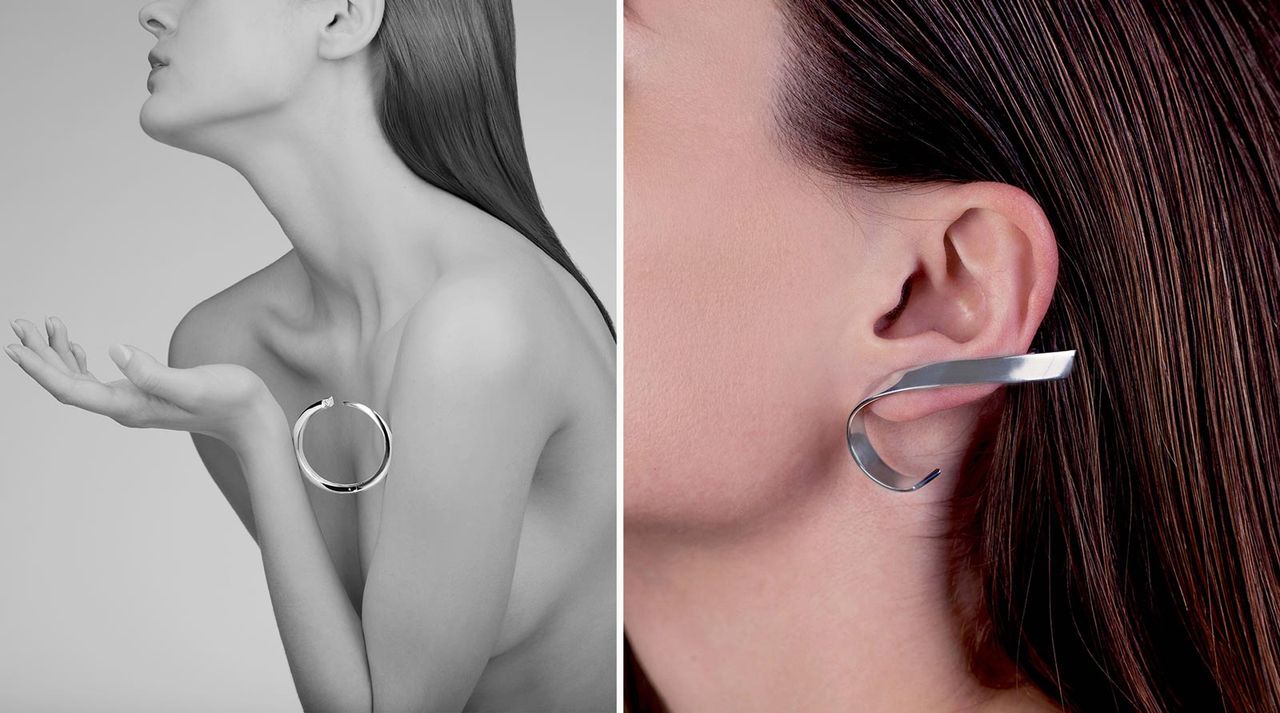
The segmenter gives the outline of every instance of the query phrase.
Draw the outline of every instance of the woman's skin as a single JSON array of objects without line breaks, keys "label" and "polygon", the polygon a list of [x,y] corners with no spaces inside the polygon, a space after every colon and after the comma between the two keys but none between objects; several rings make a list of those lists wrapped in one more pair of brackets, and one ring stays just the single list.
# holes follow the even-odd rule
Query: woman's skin
[{"label": "woman's skin", "polygon": [[[246,177],[293,245],[281,258],[193,308],[173,332],[168,367],[143,350],[111,354],[127,378],[104,385],[88,371],[85,354],[55,319],[44,336],[32,323],[18,319],[15,362],[58,399],[129,425],[189,431],[214,480],[259,546],[288,661],[305,710],[604,710],[615,697],[615,345],[591,298],[574,279],[522,235],[473,206],[425,183],[404,166],[378,130],[369,75],[370,46],[385,9],[382,0],[166,0],[145,5],[138,19],[157,39],[154,52],[168,64],[154,73],[139,121],[156,140],[223,161]],[[305,482],[292,453],[291,424],[303,408],[330,395],[370,406],[387,418],[395,438],[389,473],[377,487],[355,495],[330,494]],[[314,468],[330,480],[353,482],[371,475],[384,446],[373,422],[344,406],[315,415],[307,429],[307,455]]]},{"label": "woman's skin", "polygon": [[980,410],[1004,394],[995,386],[957,387],[901,394],[874,403],[867,418],[870,438],[889,464],[910,473],[941,467],[944,474],[918,493],[889,492],[874,485],[851,460],[843,433],[849,411],[896,370],[935,361],[1026,353],[1052,295],[1057,274],[1056,238],[1038,204],[1008,184],[978,183],[887,191],[835,182],[796,160],[781,147],[774,100],[785,57],[780,13],[772,2],[627,0],[625,15],[625,435],[624,625],[642,667],[674,711],[735,710],[1053,710],[1053,704],[1032,687],[996,691],[981,686],[966,662],[961,631],[979,622],[968,605],[973,589],[963,570],[951,581],[947,542],[941,534],[961,455],[975,434]]}]

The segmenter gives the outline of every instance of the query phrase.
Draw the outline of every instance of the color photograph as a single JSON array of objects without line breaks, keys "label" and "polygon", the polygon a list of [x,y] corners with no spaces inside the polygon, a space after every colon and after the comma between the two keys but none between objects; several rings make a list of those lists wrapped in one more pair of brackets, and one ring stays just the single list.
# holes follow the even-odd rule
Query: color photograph
[{"label": "color photograph", "polygon": [[1280,5],[1272,1],[1104,2],[1062,1],[624,0],[624,696],[629,711],[1143,711],[1280,711],[1280,281]]}]

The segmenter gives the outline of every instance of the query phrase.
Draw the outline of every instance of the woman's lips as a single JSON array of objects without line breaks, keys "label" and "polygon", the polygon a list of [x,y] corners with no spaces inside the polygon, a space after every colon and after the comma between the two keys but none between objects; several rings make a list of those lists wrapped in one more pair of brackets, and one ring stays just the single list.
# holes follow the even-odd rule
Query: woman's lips
[{"label": "woman's lips", "polygon": [[155,77],[160,70],[164,69],[168,65],[160,64],[153,67],[148,76],[147,81],[147,87],[150,92],[153,88]]}]

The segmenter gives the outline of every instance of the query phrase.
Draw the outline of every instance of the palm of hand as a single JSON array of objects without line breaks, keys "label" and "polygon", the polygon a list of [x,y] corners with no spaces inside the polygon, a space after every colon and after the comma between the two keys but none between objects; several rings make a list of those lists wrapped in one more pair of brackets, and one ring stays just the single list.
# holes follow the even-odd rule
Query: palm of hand
[{"label": "palm of hand", "polygon": [[127,378],[105,383],[88,371],[85,350],[68,340],[65,325],[51,318],[48,323],[48,341],[41,337],[37,328],[25,320],[13,321],[14,330],[22,340],[22,345],[12,345],[7,351],[28,374],[60,402],[107,416],[125,426],[136,428],[160,428],[206,434],[232,443],[251,426],[248,422],[272,398],[262,379],[250,369],[236,364],[212,364],[183,369],[168,367],[141,349],[112,347],[112,357]]}]

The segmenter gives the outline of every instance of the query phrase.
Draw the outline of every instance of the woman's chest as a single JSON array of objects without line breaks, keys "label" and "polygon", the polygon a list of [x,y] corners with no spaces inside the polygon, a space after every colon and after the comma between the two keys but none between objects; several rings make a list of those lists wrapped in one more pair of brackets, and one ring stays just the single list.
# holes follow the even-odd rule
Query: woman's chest
[{"label": "woman's chest", "polygon": [[[260,350],[253,366],[276,397],[292,427],[302,410],[332,395],[336,406],[312,412],[301,441],[309,465],[321,476],[333,482],[358,482],[374,475],[382,461],[386,445],[377,423],[359,410],[342,405],[343,401],[359,402],[375,410],[385,418],[398,444],[424,435],[396,432],[396,418],[390,406],[395,370],[415,367],[399,363],[401,329],[384,333],[377,345],[359,350],[338,350],[329,353],[315,341],[299,337]],[[556,546],[571,518],[553,516],[552,508],[539,507],[538,486],[544,465],[555,472],[556,466],[540,462],[520,532],[519,552],[497,650],[503,652],[525,638],[544,620],[565,580],[552,573],[570,574],[579,558],[576,547]],[[387,476],[376,485],[357,493],[334,493],[316,486],[299,471],[330,558],[356,612],[361,615],[364,591],[382,527],[383,498],[399,469],[413,465],[393,459]],[[395,562],[384,565],[396,570]],[[414,407],[431,408],[430,403]]]},{"label": "woman's chest", "polygon": [[[378,354],[355,370],[335,370],[321,377],[305,375],[294,369],[266,369],[263,378],[293,424],[305,408],[332,395],[336,406],[312,412],[301,440],[309,466],[328,481],[348,483],[367,479],[377,471],[386,448],[379,425],[359,410],[341,405],[343,400],[362,403],[384,416],[397,439],[412,439],[416,435],[395,433],[394,415],[389,407],[392,370],[395,366],[394,354]],[[382,504],[388,485],[406,463],[393,461],[387,476],[376,485],[356,493],[334,493],[314,485],[299,469],[297,476],[305,481],[308,497],[333,565],[357,614],[362,616],[363,595],[382,526]],[[521,528],[519,554],[496,650],[505,651],[527,637],[550,609],[561,584],[551,573],[569,569],[564,561],[577,559],[552,543],[560,538],[560,529],[536,503],[527,508]]]},{"label": "woman's chest", "polygon": [[[357,363],[343,364],[337,359],[300,365],[277,360],[257,370],[280,404],[292,426],[304,409],[323,399],[333,397],[335,406],[313,411],[301,437],[302,449],[311,468],[324,479],[342,484],[363,481],[377,472],[387,446],[377,423],[361,411],[344,405],[342,401],[358,402],[376,411],[391,425],[392,416],[389,410],[389,389],[395,362],[395,350],[373,350]],[[386,480],[357,493],[335,493],[316,486],[298,470],[297,476],[305,482],[308,497],[334,566],[357,612],[361,610],[363,592],[381,524],[382,501]]]}]

